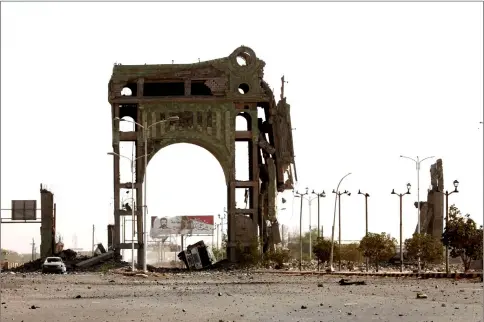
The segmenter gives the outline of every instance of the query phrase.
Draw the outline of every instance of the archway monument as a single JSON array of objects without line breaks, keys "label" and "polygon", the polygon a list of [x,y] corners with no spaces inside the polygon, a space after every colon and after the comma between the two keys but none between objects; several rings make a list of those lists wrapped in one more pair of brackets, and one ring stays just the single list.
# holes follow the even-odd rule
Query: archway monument
[{"label": "archway monument", "polygon": [[[145,136],[143,128],[137,125],[132,132],[119,132],[119,119],[130,117],[145,128],[158,122],[147,131],[148,161],[161,149],[169,145],[179,143],[189,143],[197,145],[211,152],[223,168],[227,187],[227,208],[228,228],[227,256],[232,262],[237,260],[237,249],[248,246],[259,236],[263,236],[265,251],[270,245],[280,242],[276,212],[276,197],[278,192],[293,188],[293,184],[297,178],[295,167],[290,111],[290,107],[284,96],[284,77],[280,78],[282,82],[280,100],[276,103],[273,92],[263,78],[264,61],[258,59],[253,49],[243,46],[234,51],[228,57],[190,64],[140,65],[127,65],[115,64],[109,84],[109,100],[112,111],[113,152],[119,154],[119,142],[135,142],[136,159],[135,166],[136,231],[143,232],[143,195],[142,186],[145,169],[143,160]],[[119,157],[114,156],[114,249],[119,253],[121,249],[131,249],[131,244],[120,243],[120,217],[132,215],[129,211],[121,209],[121,189],[131,189],[131,182],[120,182]],[[236,142],[248,143],[249,180],[241,180],[236,176],[235,155]],[[138,265],[143,265],[143,234],[137,233]],[[236,117],[243,117],[247,122],[247,128],[242,131],[236,130]],[[236,193],[239,188],[246,195],[243,204],[236,205]],[[177,122],[159,122],[175,116],[179,117]],[[263,109],[265,118],[258,118],[258,109]],[[150,178],[150,180],[163,180],[163,178]]]}]

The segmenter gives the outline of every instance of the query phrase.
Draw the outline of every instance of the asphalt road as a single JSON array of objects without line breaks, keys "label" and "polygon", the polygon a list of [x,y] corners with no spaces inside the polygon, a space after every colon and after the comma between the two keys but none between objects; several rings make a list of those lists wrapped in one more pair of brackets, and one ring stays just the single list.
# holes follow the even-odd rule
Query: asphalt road
[{"label": "asphalt road", "polygon": [[[348,278],[352,280],[365,280],[367,285],[340,286],[337,282],[340,278],[315,276],[289,276],[266,274],[204,272],[191,274],[160,274],[143,277],[124,276],[116,273],[74,275],[2,274],[0,278],[1,288],[1,321],[48,322],[81,321],[134,321],[349,321],[430,321],[439,322],[450,321],[483,322],[483,283],[467,280],[456,281],[440,279],[421,280],[373,277]],[[416,294],[423,291],[427,295],[427,299],[417,299]]]}]

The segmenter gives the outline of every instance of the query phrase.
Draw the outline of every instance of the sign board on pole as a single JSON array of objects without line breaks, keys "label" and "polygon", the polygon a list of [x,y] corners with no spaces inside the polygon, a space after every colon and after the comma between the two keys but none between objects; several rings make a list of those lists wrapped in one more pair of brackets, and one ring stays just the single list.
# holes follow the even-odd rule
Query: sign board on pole
[{"label": "sign board on pole", "polygon": [[12,220],[23,220],[21,221],[30,220],[36,220],[36,212],[37,208],[36,204],[36,200],[12,200]]},{"label": "sign board on pole", "polygon": [[151,227],[150,236],[153,238],[160,238],[175,234],[188,235],[206,235],[210,236],[213,235],[214,220],[214,216],[211,215],[207,216],[185,216],[163,217],[159,217],[151,216]]}]

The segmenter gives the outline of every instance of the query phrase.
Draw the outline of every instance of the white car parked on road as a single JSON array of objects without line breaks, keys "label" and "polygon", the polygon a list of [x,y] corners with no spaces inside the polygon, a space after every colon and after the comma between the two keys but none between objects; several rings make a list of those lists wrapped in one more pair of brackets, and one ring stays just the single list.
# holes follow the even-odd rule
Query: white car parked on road
[{"label": "white car parked on road", "polygon": [[60,257],[47,257],[42,266],[42,273],[62,273],[62,274],[66,273],[66,267],[64,263]]}]

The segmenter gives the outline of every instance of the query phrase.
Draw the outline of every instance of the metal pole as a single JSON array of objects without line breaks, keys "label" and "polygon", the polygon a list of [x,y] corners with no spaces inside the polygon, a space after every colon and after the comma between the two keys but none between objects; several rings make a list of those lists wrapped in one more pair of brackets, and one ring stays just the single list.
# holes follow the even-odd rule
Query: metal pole
[{"label": "metal pole", "polygon": [[[126,234],[126,218],[127,217],[123,216],[123,225],[122,229],[123,233],[123,243],[126,243],[126,238],[125,240]],[[125,249],[123,249],[122,252],[123,260],[125,260]]]},{"label": "metal pole", "polygon": [[402,218],[402,202],[403,194],[401,194],[399,195],[400,203],[400,272],[403,272],[403,246],[402,237],[403,233]]},{"label": "metal pole", "polygon": [[[132,199],[132,205],[131,209],[132,213],[132,231],[131,252],[132,254],[131,263],[133,273],[135,271],[134,252],[135,246],[134,248],[135,230],[135,206],[134,199]],[[135,170],[134,166],[134,162],[135,161],[131,160],[131,197],[134,197],[134,190],[135,186],[134,181]]]},{"label": "metal pole", "polygon": [[219,225],[218,223],[216,227],[217,239],[217,251],[219,248]]},{"label": "metal pole", "polygon": [[318,224],[318,239],[321,236],[320,231],[320,198],[319,193],[317,198],[318,204],[317,202],[318,209],[317,207],[318,211],[318,222],[317,220]]},{"label": "metal pole", "polygon": [[312,233],[311,228],[312,230],[311,223],[311,219],[312,215],[311,210],[311,203],[312,201],[310,197],[308,197],[309,216],[309,256],[310,262],[312,259]]},{"label": "metal pole", "polygon": [[[449,248],[447,244],[445,247],[445,264],[446,274],[449,274]],[[449,194],[447,190],[445,193],[446,199],[446,210],[445,223],[445,227],[447,227],[448,223],[448,212],[449,214],[448,198]]]},{"label": "metal pole", "polygon": [[[420,161],[418,155],[416,164],[417,168],[417,188],[418,208],[418,220],[417,229],[419,236],[421,233],[421,220],[420,215],[421,217],[420,208],[421,208],[420,201],[420,182],[419,178],[420,168]],[[420,273],[421,266],[421,262],[420,255],[418,257],[418,263],[417,272]]]},{"label": "metal pole", "polygon": [[147,225],[147,176],[148,154],[148,146],[147,148],[148,140],[148,130],[145,122],[145,127],[143,128],[144,136],[144,184],[143,201],[144,205],[143,210],[143,264],[143,270],[146,274],[147,270],[147,248],[148,244]]},{"label": "metal pole", "polygon": [[342,268],[341,255],[341,194],[342,193],[338,192],[338,199],[339,223],[338,221],[339,232],[338,241],[339,239],[338,246],[338,253],[339,261],[338,259],[339,265],[338,263],[339,269],[340,272]]},{"label": "metal pole", "polygon": [[[334,247],[334,237],[336,216],[336,212],[337,196],[338,198],[337,194],[335,198],[334,211],[333,222],[332,229],[331,242],[330,261],[330,270],[333,271],[333,267]],[[339,187],[344,178],[345,178],[351,174],[352,173],[348,173],[342,178],[338,184],[336,191],[337,192],[339,191]]]},{"label": "metal pole", "polygon": [[[365,232],[365,236],[368,236],[368,205],[367,201],[368,199],[368,194],[365,194],[365,221],[366,227]],[[369,259],[367,256],[365,261],[366,263],[366,270],[368,273],[369,269]]]},{"label": "metal pole", "polygon": [[303,201],[303,195],[300,195],[300,233],[300,255],[299,270],[302,271],[302,265],[303,251],[302,232],[302,219]]},{"label": "metal pole", "polygon": [[[318,216],[317,223],[317,233],[318,243],[321,234],[320,233],[320,195],[318,192],[317,197],[317,212]],[[317,267],[318,273],[320,270],[320,260],[318,256],[318,260]]]},{"label": "metal pole", "polygon": [[95,242],[95,225],[93,225],[92,228],[92,256],[94,256]]}]

